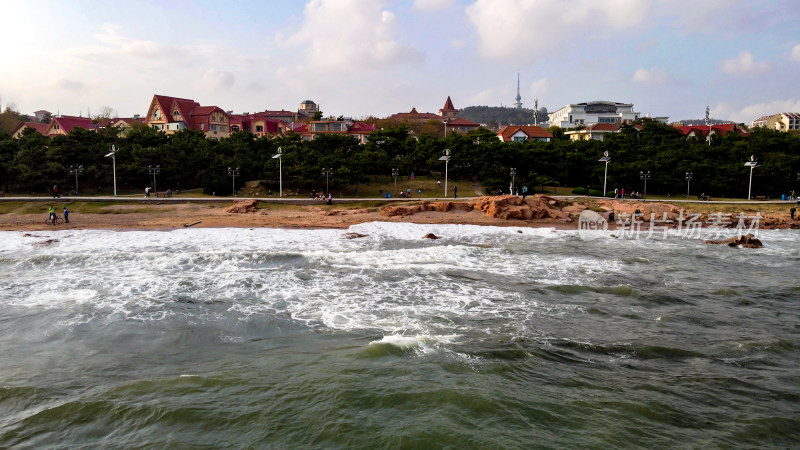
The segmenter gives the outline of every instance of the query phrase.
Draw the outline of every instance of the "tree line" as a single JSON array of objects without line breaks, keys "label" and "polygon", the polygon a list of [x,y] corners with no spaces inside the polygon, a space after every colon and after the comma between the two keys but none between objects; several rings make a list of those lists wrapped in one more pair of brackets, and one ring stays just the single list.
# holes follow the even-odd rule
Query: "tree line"
[{"label": "tree line", "polygon": [[284,190],[309,190],[325,183],[324,169],[331,169],[330,183],[339,191],[355,195],[361,183],[388,182],[394,167],[404,174],[444,176],[444,163],[439,160],[445,149],[450,149],[449,178],[480,181],[488,193],[498,188],[507,193],[511,168],[516,169],[516,185],[533,187],[566,186],[602,190],[605,165],[598,161],[607,150],[611,159],[608,168],[608,189],[643,190],[639,172],[650,171],[647,192],[680,195],[686,192],[685,172],[692,172],[691,190],[694,196],[701,191],[713,197],[746,197],[750,170],[743,165],[753,154],[759,165],[754,172],[753,195],[780,196],[798,188],[800,165],[800,143],[794,135],[758,128],[746,137],[733,132],[725,136],[713,135],[710,144],[703,138],[686,138],[675,128],[645,120],[640,131],[629,125],[602,141],[571,141],[559,134],[550,142],[501,142],[493,131],[481,128],[464,135],[456,134],[443,138],[428,133],[417,137],[402,125],[374,131],[363,146],[347,135],[321,135],[309,142],[294,134],[257,138],[248,132],[238,132],[221,139],[209,139],[201,132],[184,130],[171,135],[143,126],[123,132],[112,127],[95,131],[76,129],[65,136],[47,137],[28,129],[20,139],[12,139],[8,133],[0,131],[0,190],[23,194],[48,192],[57,183],[65,192],[75,188],[69,167],[80,164],[85,168],[79,179],[81,192],[112,193],[112,159],[105,156],[115,145],[118,192],[139,192],[153,183],[147,167],[161,166],[157,184],[160,190],[201,188],[206,194],[231,195],[232,186],[226,169],[239,166],[241,180],[262,180],[267,187],[278,190],[278,160],[272,157],[281,149]]}]

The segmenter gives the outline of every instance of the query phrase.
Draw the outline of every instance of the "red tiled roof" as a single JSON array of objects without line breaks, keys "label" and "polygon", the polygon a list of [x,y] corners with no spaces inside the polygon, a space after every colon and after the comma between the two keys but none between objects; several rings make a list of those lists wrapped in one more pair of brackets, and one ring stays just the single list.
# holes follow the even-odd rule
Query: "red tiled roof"
[{"label": "red tiled roof", "polygon": [[290,125],[290,131],[292,131],[296,133],[300,133],[307,132],[308,130],[308,124],[304,123],[300,124],[295,123],[293,128],[292,129]]},{"label": "red tiled roof", "polygon": [[[677,127],[682,133],[684,135],[688,135],[693,132],[704,136],[708,134],[709,130],[709,126],[703,125],[697,125],[693,126],[685,126]],[[723,136],[730,132],[734,131],[736,128],[735,124],[729,123],[731,124],[718,124],[710,126],[712,131],[716,134]]]},{"label": "red tiled roof", "polygon": [[408,113],[397,113],[389,117],[389,119],[400,120],[428,120],[432,119],[439,120],[443,120],[442,116],[432,113],[427,112],[425,113],[421,113],[417,112],[416,108],[412,108],[412,110]]},{"label": "red tiled roof", "polygon": [[54,122],[58,124],[61,130],[65,133],[69,133],[72,129],[77,128],[81,128],[89,130],[95,129],[94,125],[92,122],[91,118],[78,117],[72,116],[63,116],[56,118],[54,118],[52,123]]},{"label": "red tiled roof", "polygon": [[454,107],[452,102],[450,96],[448,96],[445,104],[443,108],[442,107],[442,111],[457,111]]},{"label": "red tiled roof", "polygon": [[446,127],[479,127],[480,124],[461,118],[456,118],[446,122]]},{"label": "red tiled roof", "polygon": [[350,128],[347,132],[358,133],[370,133],[376,130],[376,126],[373,124],[367,124],[363,122],[355,122]]},{"label": "red tiled roof", "polygon": [[800,119],[800,113],[788,112],[783,112],[785,113],[781,113],[791,119]]},{"label": "red tiled roof", "polygon": [[33,129],[41,134],[46,135],[47,132],[50,125],[49,123],[31,122],[24,122],[16,128],[12,134],[16,134],[19,130],[26,127]]},{"label": "red tiled roof", "polygon": [[589,130],[594,131],[609,131],[613,132],[618,130],[619,129],[618,125],[609,123],[598,123],[589,127]]},{"label": "red tiled roof", "polygon": [[552,134],[546,130],[538,126],[532,125],[526,126],[506,126],[497,133],[502,139],[502,140],[507,142],[511,140],[513,135],[520,131],[526,134],[530,138],[552,138]]}]

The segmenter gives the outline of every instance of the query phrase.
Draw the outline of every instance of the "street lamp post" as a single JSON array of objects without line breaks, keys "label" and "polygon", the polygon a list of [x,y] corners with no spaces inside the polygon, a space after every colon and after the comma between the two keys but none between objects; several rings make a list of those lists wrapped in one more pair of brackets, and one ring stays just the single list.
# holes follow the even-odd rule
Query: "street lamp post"
[{"label": "street lamp post", "polygon": [[445,199],[447,197],[448,185],[448,164],[450,157],[451,153],[450,149],[445,149],[443,153],[443,156],[438,159],[441,161],[445,161],[445,182],[444,195]]},{"label": "street lamp post", "polygon": [[71,175],[75,175],[75,191],[76,195],[79,195],[78,178],[78,176],[83,174],[84,173],[84,169],[83,165],[71,165],[70,168],[70,173]]},{"label": "street lamp post", "polygon": [[392,171],[392,175],[394,179],[395,188],[395,192],[394,195],[397,196],[397,178],[399,175],[399,169],[393,168]]},{"label": "street lamp post", "polygon": [[148,170],[149,174],[153,176],[153,181],[154,189],[156,197],[158,197],[157,183],[156,176],[161,173],[160,172],[160,165],[156,165],[158,166],[148,166]]},{"label": "street lamp post", "polygon": [[329,177],[332,173],[332,168],[323,168],[322,170],[322,174],[327,177],[326,178],[326,194],[329,194]]},{"label": "street lamp post", "polygon": [[605,164],[604,180],[603,191],[603,195],[605,198],[607,192],[606,188],[607,174],[608,164],[610,160],[609,152],[605,150],[603,158],[600,159],[599,162],[604,162]]},{"label": "street lamp post", "polygon": [[650,177],[651,175],[650,171],[644,172],[645,171],[640,171],[640,178],[645,181],[644,182],[644,187],[643,198],[646,198],[646,193],[647,181]]},{"label": "street lamp post", "polygon": [[228,167],[228,176],[232,176],[232,187],[233,191],[232,192],[234,197],[236,196],[235,183],[235,177],[239,175],[240,173],[240,169],[241,168],[237,167],[234,169],[230,167]]},{"label": "street lamp post", "polygon": [[510,170],[511,178],[512,176],[511,190],[510,194],[513,195],[514,195],[515,189],[515,182],[516,168],[511,168]]},{"label": "street lamp post", "polygon": [[686,172],[687,188],[687,196],[686,194],[687,200],[690,198],[690,183],[693,177],[693,176],[692,172]]},{"label": "street lamp post", "polygon": [[753,171],[757,166],[757,161],[755,161],[754,155],[751,155],[750,161],[745,163],[745,167],[750,167],[750,177],[748,191],[748,200],[752,199],[751,198],[751,191],[752,185]]},{"label": "street lamp post", "polygon": [[109,153],[104,156],[107,157],[111,157],[112,159],[113,171],[113,178],[114,196],[118,195],[117,194],[116,178],[115,163],[115,154],[117,150],[115,146],[112,143],[111,150]]},{"label": "street lamp post", "polygon": [[279,159],[279,196],[282,197],[282,147],[278,147],[277,152],[277,154],[273,155],[272,158],[275,159]]}]

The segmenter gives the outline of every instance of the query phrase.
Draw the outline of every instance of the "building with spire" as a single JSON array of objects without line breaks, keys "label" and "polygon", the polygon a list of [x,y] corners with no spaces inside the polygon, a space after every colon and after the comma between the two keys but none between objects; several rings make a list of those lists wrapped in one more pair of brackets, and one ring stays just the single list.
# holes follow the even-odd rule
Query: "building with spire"
[{"label": "building with spire", "polygon": [[445,104],[442,109],[439,110],[439,114],[445,121],[450,120],[456,118],[459,111],[458,109],[455,109],[451,100],[450,96],[448,96]]},{"label": "building with spire", "polygon": [[517,94],[514,100],[516,100],[514,104],[515,109],[522,109],[523,105],[521,101],[520,86],[520,74],[518,69],[518,73]]}]

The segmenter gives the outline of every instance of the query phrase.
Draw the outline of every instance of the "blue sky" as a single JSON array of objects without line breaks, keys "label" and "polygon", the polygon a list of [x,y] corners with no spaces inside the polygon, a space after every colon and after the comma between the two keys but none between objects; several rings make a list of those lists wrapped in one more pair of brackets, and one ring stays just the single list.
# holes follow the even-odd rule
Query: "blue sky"
[{"label": "blue sky", "polygon": [[632,102],[638,112],[677,120],[702,117],[707,103],[714,118],[749,122],[761,115],[800,109],[800,1],[680,0],[419,0],[397,1],[359,0],[140,2],[59,1],[3,2],[4,22],[0,30],[0,105],[15,104],[23,113],[43,109],[64,114],[95,114],[107,105],[125,116],[144,114],[154,93],[183,97],[237,112],[283,109],[295,110],[305,98],[318,102],[325,114],[380,117],[411,110],[437,112],[449,94],[457,108],[472,105],[512,105],[516,92],[516,75],[520,69],[522,102],[530,107],[537,96],[540,106],[552,111],[570,103],[597,100]]}]

